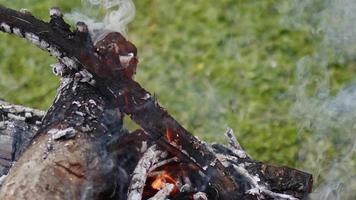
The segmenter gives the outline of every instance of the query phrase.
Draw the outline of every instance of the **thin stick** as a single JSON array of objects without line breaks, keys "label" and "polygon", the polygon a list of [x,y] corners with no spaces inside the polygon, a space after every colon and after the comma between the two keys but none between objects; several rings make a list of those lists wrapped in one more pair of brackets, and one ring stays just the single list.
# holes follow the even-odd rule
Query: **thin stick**
[{"label": "thin stick", "polygon": [[198,192],[193,195],[193,200],[208,200],[207,195],[206,193],[202,192]]},{"label": "thin stick", "polygon": [[246,158],[246,153],[242,148],[238,141],[237,140],[233,131],[231,128],[227,128],[225,135],[227,137],[229,144],[230,150],[232,150],[234,154],[235,154],[240,158]]},{"label": "thin stick", "polygon": [[133,173],[129,189],[128,190],[128,200],[141,200],[143,191],[149,171],[152,165],[157,162],[163,152],[157,148],[157,145],[152,145],[151,147],[147,149],[147,150],[139,161]]},{"label": "thin stick", "polygon": [[158,168],[167,164],[171,162],[177,162],[178,160],[178,158],[177,157],[173,157],[173,158],[166,159],[162,161],[156,163],[151,167],[149,171],[151,172]]},{"label": "thin stick", "polygon": [[147,200],[165,200],[173,190],[174,188],[174,184],[166,183],[168,184],[164,184],[166,185],[152,197]]}]

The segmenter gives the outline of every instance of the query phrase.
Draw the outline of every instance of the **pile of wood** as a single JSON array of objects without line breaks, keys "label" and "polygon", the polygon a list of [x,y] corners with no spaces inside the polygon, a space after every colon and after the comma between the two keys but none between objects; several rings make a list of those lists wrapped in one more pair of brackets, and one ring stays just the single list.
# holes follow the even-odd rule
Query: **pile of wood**
[{"label": "pile of wood", "polygon": [[[153,96],[132,79],[138,63],[136,47],[119,33],[112,32],[105,35],[94,44],[91,39],[87,26],[79,21],[75,30],[71,31],[70,27],[62,18],[59,8],[50,9],[51,22],[44,22],[32,16],[30,12],[23,10],[19,12],[0,6],[0,30],[26,39],[33,44],[46,51],[58,59],[58,63],[52,65],[53,72],[62,79],[53,104],[46,113],[37,110],[9,104],[0,100],[0,199],[8,200],[17,199],[128,199],[132,200],[151,199],[192,199],[196,200],[213,199],[304,199],[311,190],[312,178],[310,174],[286,167],[277,167],[256,161],[249,157],[239,144],[229,128],[226,133],[229,142],[228,146],[206,143],[193,136],[176,121],[165,109],[161,107]],[[142,128],[131,132],[125,128],[123,117],[129,117]]]}]

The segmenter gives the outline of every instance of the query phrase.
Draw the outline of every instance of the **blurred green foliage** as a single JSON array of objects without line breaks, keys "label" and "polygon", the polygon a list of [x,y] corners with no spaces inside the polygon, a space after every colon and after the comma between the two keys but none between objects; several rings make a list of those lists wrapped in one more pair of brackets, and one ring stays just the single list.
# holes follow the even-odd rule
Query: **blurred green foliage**
[{"label": "blurred green foliage", "polygon": [[[241,144],[253,158],[274,163],[295,166],[300,141],[297,136],[297,126],[289,114],[290,108],[294,101],[293,88],[296,64],[300,58],[310,54],[318,47],[319,39],[311,34],[310,27],[291,28],[285,24],[291,4],[283,0],[222,0],[218,1],[208,0],[187,1],[181,0],[135,0],[137,10],[135,20],[130,24],[128,37],[139,49],[140,63],[136,79],[147,89],[157,95],[159,101],[189,130],[201,138],[213,141],[224,141],[223,134],[227,126],[233,128]],[[51,72],[49,64],[56,61],[23,40],[0,33],[0,97],[12,102],[47,110],[54,97],[59,80]],[[38,0],[0,0],[0,4],[16,9],[26,8],[42,19],[48,20],[48,8],[57,5],[66,13],[76,9],[80,11],[80,1]],[[345,62],[343,66],[330,66],[333,88],[341,87],[341,82],[350,78],[352,73],[351,63]]]}]

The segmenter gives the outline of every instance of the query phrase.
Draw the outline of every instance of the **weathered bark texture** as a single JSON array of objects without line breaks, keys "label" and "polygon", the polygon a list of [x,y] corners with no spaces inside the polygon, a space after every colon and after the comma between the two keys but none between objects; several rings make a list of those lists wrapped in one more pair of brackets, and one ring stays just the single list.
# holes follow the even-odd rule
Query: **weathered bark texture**
[{"label": "weathered bark texture", "polygon": [[[228,133],[231,147],[207,144],[199,140],[182,127],[165,109],[161,107],[153,96],[132,79],[137,63],[137,52],[135,46],[117,33],[112,33],[94,45],[84,24],[80,23],[76,31],[71,32],[57,11],[51,17],[50,24],[39,20],[28,13],[21,13],[0,6],[0,30],[25,38],[58,59],[59,63],[54,66],[54,73],[63,77],[55,101],[42,120],[42,124],[36,123],[40,117],[33,121],[21,118],[21,114],[0,116],[7,120],[11,117],[28,124],[22,126],[28,126],[28,132],[24,131],[25,138],[23,143],[9,146],[15,142],[9,140],[19,134],[5,132],[0,135],[8,146],[0,148],[0,156],[9,163],[4,167],[10,167],[11,162],[17,159],[32,137],[36,134],[31,144],[11,169],[0,190],[0,199],[8,200],[19,199],[127,199],[128,190],[137,191],[130,199],[140,199],[141,195],[150,198],[155,195],[168,196],[180,185],[170,183],[152,195],[152,188],[145,184],[150,182],[148,176],[154,176],[163,169],[168,170],[180,179],[187,178],[183,182],[191,189],[182,190],[175,196],[169,196],[173,199],[202,198],[206,195],[211,199],[288,199],[305,198],[311,188],[311,175],[300,171],[284,167],[274,167],[253,160],[243,151],[232,134]],[[151,145],[156,145],[157,151],[168,152],[172,160],[148,159],[145,152]],[[130,134],[123,128],[123,118],[126,114],[143,129]],[[147,180],[137,178],[141,171]],[[140,166],[148,162],[151,166]],[[160,168],[159,162],[164,163]]]}]

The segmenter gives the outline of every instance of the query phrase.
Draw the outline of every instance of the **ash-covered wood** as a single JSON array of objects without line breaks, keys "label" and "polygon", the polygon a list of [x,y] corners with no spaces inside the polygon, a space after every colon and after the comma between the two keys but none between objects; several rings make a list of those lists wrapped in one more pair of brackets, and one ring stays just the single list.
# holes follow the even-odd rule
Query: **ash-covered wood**
[{"label": "ash-covered wood", "polygon": [[[113,138],[119,137],[126,132],[122,128],[122,114],[116,109],[115,109],[94,89],[89,84],[77,82],[71,77],[64,77],[61,82],[61,86],[56,99],[43,120],[43,124],[38,134],[30,146],[11,169],[2,186],[0,192],[0,199],[109,199],[120,181],[119,172],[126,172],[117,168],[116,160],[106,148],[106,144]],[[70,137],[55,135],[61,131],[70,134]],[[115,181],[106,182],[110,179],[118,179]],[[123,178],[123,182],[128,181]]]},{"label": "ash-covered wood", "polygon": [[153,164],[157,162],[162,155],[163,153],[162,151],[158,149],[156,145],[152,145],[154,146],[149,147],[145,152],[138,163],[133,173],[132,173],[130,186],[128,190],[128,200],[140,200],[142,199],[142,195],[150,168],[154,165]]},{"label": "ash-covered wood", "polygon": [[45,112],[17,105],[13,105],[4,101],[0,100],[0,177],[6,174],[8,170],[11,166],[18,158],[20,154],[24,151],[41,126],[41,122]]},{"label": "ash-covered wood", "polygon": [[[58,63],[52,65],[54,74],[61,76],[61,85],[53,104],[38,127],[39,131],[33,130],[31,134],[36,136],[31,144],[11,169],[7,177],[2,177],[3,185],[0,190],[0,199],[71,199],[136,199],[160,197],[174,199],[185,199],[189,198],[200,199],[286,199],[305,198],[311,189],[311,175],[303,172],[285,167],[276,167],[255,161],[246,154],[239,144],[231,130],[226,133],[230,146],[211,145],[201,141],[192,135],[173,118],[165,109],[161,107],[153,96],[132,79],[137,67],[137,48],[119,33],[109,33],[104,39],[93,44],[85,24],[79,21],[75,31],[70,30],[57,7],[50,10],[51,19],[49,23],[37,19],[28,12],[19,12],[0,6],[0,30],[26,39],[58,59]],[[123,115],[127,115],[143,129],[128,134],[123,124]],[[149,145],[168,153],[168,159],[156,160],[156,154],[151,154],[146,150]],[[149,184],[162,176],[168,181],[158,191]],[[17,154],[8,146],[4,147],[7,155],[11,152],[11,161],[15,160]],[[22,121],[21,114],[12,117]],[[16,149],[27,148],[25,143]],[[173,184],[173,191],[169,190]]]},{"label": "ash-covered wood", "polygon": [[174,185],[169,183],[168,184],[164,184],[166,185],[160,190],[152,197],[147,200],[166,200],[167,198],[173,190],[174,189]]}]

